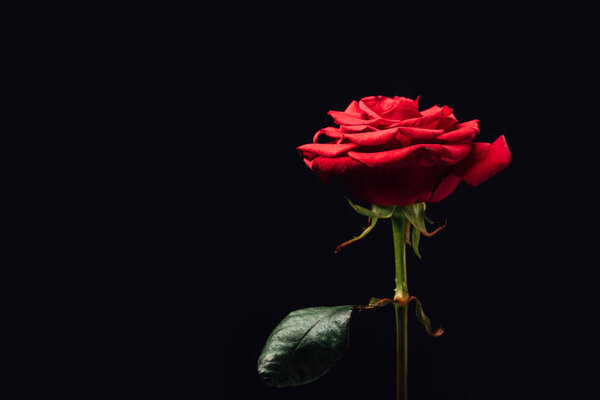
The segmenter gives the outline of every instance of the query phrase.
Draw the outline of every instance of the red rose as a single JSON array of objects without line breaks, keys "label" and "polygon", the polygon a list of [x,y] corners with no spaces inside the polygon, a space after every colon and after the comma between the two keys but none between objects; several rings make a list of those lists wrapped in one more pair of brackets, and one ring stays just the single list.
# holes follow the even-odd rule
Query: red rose
[{"label": "red rose", "polygon": [[[463,179],[472,186],[478,185],[506,167],[510,162],[511,156],[505,137],[501,136],[492,143],[480,143],[472,141],[479,132],[478,120],[459,123],[449,106],[435,106],[423,111],[418,110],[418,101],[402,97],[371,96],[353,102],[343,111],[328,111],[339,127],[325,127],[314,134],[313,143],[302,145],[298,149],[308,167],[326,183],[330,176],[337,176],[359,200],[372,204],[403,206],[418,202],[437,202],[448,196]],[[327,143],[317,143],[322,138],[328,138]]]}]

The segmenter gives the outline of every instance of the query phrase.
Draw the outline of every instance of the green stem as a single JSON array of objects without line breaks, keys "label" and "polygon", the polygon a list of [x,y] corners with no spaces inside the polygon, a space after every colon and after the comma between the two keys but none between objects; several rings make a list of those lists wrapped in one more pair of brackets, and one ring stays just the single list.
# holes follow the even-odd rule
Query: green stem
[{"label": "green stem", "polygon": [[409,296],[406,279],[406,253],[405,249],[407,226],[408,222],[400,210],[399,210],[391,217],[394,243],[395,267],[396,275],[395,280],[396,284],[394,300],[398,301],[394,303],[396,320],[396,342],[397,364],[397,400],[407,400],[407,320],[408,302]]},{"label": "green stem", "polygon": [[407,317],[407,307],[396,304],[395,303],[396,325],[397,367],[396,375],[397,385],[397,400],[407,400]]}]

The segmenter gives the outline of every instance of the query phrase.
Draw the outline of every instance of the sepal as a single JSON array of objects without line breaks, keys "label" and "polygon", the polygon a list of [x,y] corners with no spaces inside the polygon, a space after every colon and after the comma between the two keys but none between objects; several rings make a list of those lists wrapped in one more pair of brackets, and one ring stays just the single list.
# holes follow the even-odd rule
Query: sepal
[{"label": "sepal", "polygon": [[410,236],[410,242],[407,242],[412,248],[418,258],[422,259],[418,248],[421,234],[430,237],[442,230],[446,225],[446,223],[436,229],[431,233],[427,231],[426,223],[434,223],[425,215],[426,203],[415,203],[407,206],[400,207],[394,212],[399,213],[407,219],[409,223],[406,230],[410,230],[412,225],[412,230],[410,235],[406,234],[407,240]]},{"label": "sepal", "polygon": [[366,227],[360,235],[356,236],[349,240],[337,246],[334,251],[335,254],[339,253],[343,248],[352,243],[363,238],[364,237],[373,229],[376,224],[378,220],[378,218],[370,218],[370,223],[368,227]]},{"label": "sepal", "polygon": [[424,203],[415,203],[410,205],[401,207],[399,208],[402,213],[415,228],[421,233],[428,237],[430,237],[434,235],[446,227],[446,223],[436,229],[432,233],[428,232],[425,223],[426,222],[433,223],[425,214],[426,204]]},{"label": "sepal", "polygon": [[367,217],[372,218],[390,218],[394,212],[397,206],[381,206],[373,204],[372,205],[370,210],[361,206],[354,204],[350,199],[346,198],[351,207],[360,214]]},{"label": "sepal", "polygon": [[417,257],[420,259],[422,258],[419,251],[419,245],[421,232],[413,227],[411,233],[411,242],[410,244]]},{"label": "sepal", "polygon": [[373,204],[370,210],[368,209],[353,203],[350,199],[346,198],[351,207],[358,213],[369,218],[369,224],[360,235],[354,237],[336,247],[334,251],[335,254],[339,253],[343,248],[352,243],[365,237],[374,227],[379,218],[387,219],[385,218],[391,218],[397,206],[381,206]]}]

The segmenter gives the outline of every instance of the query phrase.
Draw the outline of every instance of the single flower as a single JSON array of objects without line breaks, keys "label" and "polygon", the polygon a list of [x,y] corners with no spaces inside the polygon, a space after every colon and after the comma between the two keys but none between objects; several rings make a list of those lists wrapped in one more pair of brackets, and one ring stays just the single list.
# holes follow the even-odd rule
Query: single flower
[{"label": "single flower", "polygon": [[328,113],[338,126],[321,128],[314,136],[312,143],[299,146],[298,150],[307,166],[325,182],[332,176],[337,176],[357,199],[371,204],[403,206],[421,202],[431,203],[440,201],[452,193],[463,179],[471,186],[478,185],[503,169],[510,163],[511,154],[504,136],[500,136],[492,143],[473,142],[479,132],[479,119],[460,123],[449,106],[433,107],[419,112],[418,101],[402,97],[369,96],[351,103],[344,111],[332,111]]}]

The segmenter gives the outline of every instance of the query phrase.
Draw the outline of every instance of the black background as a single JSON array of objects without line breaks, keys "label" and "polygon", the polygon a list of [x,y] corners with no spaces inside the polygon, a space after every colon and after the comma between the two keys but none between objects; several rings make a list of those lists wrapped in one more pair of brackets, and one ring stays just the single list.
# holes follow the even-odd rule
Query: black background
[{"label": "black background", "polygon": [[[261,382],[256,371],[256,361],[270,332],[283,317],[295,309],[321,305],[364,304],[372,297],[391,297],[394,289],[392,236],[389,221],[380,221],[370,235],[335,255],[334,247],[359,233],[367,221],[348,206],[342,185],[324,185],[303,163],[295,147],[310,142],[315,131],[332,123],[328,110],[342,110],[353,100],[372,95],[420,97],[421,107],[450,105],[460,121],[480,119],[479,141],[491,142],[504,133],[512,153],[512,162],[506,169],[474,189],[463,182],[449,198],[427,207],[430,219],[448,226],[433,238],[421,238],[422,261],[408,253],[408,287],[420,299],[434,326],[444,326],[444,336],[430,339],[412,315],[409,324],[409,398],[414,399],[559,399],[581,396],[593,369],[585,368],[594,351],[593,259],[584,255],[594,237],[594,200],[586,191],[595,187],[596,159],[587,156],[597,124],[592,110],[597,99],[586,24],[568,24],[584,14],[488,7],[451,14],[440,8],[416,15],[375,9],[353,21],[299,9],[239,9],[214,18],[211,12],[146,20],[146,30],[133,30],[110,61],[104,60],[96,85],[108,85],[108,113],[127,120],[106,126],[108,148],[92,177],[99,185],[88,195],[98,204],[77,215],[68,250],[77,272],[65,274],[61,285],[70,286],[64,301],[72,311],[64,316],[77,328],[61,335],[71,350],[69,371],[58,380],[85,397],[99,393],[115,396],[186,399],[392,399],[395,392],[394,320],[392,307],[363,312],[352,319],[349,348],[340,362],[323,378],[304,387],[273,389]],[[81,207],[81,202],[72,199],[62,207]],[[83,329],[78,318],[92,320]],[[63,348],[53,347],[58,360]]]}]

